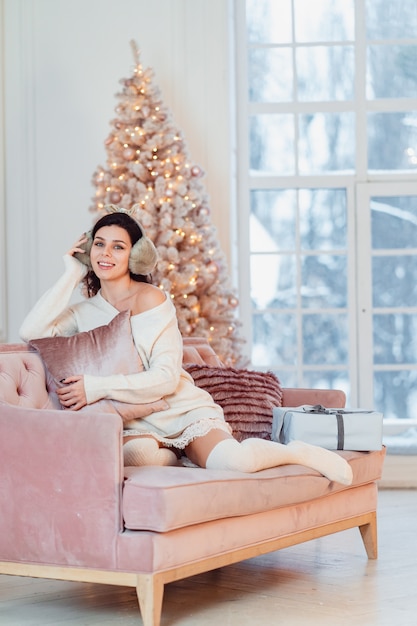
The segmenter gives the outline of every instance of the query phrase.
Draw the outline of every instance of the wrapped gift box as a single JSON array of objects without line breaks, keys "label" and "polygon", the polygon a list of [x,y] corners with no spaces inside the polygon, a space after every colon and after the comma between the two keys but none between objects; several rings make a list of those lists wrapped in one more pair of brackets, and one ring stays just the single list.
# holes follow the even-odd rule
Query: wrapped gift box
[{"label": "wrapped gift box", "polygon": [[299,440],[333,450],[345,450],[366,451],[382,449],[383,414],[374,410],[354,409],[326,408],[319,405],[314,406],[306,405],[298,407],[275,407],[273,411],[272,440],[286,444],[293,440]]}]

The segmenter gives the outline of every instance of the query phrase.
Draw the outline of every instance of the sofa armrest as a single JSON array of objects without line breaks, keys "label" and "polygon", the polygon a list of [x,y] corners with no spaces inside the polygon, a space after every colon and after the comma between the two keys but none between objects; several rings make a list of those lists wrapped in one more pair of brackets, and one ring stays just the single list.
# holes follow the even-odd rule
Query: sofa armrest
[{"label": "sofa armrest", "polygon": [[346,400],[346,396],[343,391],[334,389],[315,389],[293,388],[283,388],[282,406],[289,407],[294,407],[304,405],[313,405],[320,404],[328,408],[332,407],[337,408],[341,408],[345,406]]},{"label": "sofa armrest", "polygon": [[0,560],[99,568],[115,566],[117,534],[122,530],[121,495],[123,475],[122,440],[122,421],[118,415],[70,411],[29,409],[0,403],[0,456],[1,470],[0,493]]}]

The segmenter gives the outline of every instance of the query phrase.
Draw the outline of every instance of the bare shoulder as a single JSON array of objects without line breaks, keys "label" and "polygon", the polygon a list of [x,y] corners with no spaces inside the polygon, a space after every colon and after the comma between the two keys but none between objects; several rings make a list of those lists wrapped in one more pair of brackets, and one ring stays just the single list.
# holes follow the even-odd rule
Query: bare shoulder
[{"label": "bare shoulder", "polygon": [[132,307],[132,315],[139,314],[156,307],[166,301],[166,294],[159,288],[153,285],[146,283],[139,283],[134,303]]}]

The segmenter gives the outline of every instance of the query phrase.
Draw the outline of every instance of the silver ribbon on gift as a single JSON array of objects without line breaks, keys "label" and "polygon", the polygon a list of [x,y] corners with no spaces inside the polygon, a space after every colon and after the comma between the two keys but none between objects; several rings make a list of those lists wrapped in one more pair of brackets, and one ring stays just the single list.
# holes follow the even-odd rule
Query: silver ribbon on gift
[{"label": "silver ribbon on gift", "polygon": [[[337,450],[344,450],[345,431],[344,424],[344,415],[354,413],[354,411],[349,411],[342,409],[329,409],[319,404],[313,406],[309,408],[303,406],[303,410],[307,413],[324,414],[335,415],[337,424]],[[373,411],[365,411],[364,412],[370,413]]]}]

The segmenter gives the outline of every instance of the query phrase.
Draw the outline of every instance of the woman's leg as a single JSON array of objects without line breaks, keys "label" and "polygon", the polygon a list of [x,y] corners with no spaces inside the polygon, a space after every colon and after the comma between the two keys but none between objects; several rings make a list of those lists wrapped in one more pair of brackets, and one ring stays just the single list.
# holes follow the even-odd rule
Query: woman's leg
[{"label": "woman's leg", "polygon": [[230,440],[237,441],[228,433],[220,429],[212,428],[206,435],[198,437],[191,442],[185,449],[184,451],[187,457],[195,464],[201,467],[205,468],[208,457],[216,445],[225,440]]},{"label": "woman's leg", "polygon": [[177,465],[178,461],[177,457],[174,451],[168,448],[160,447],[158,441],[152,437],[146,436],[142,436],[128,439],[123,446],[124,466],[133,466],[156,465],[162,466]]},{"label": "woman's leg", "polygon": [[255,438],[246,439],[240,443],[231,436],[222,431],[213,429],[207,435],[195,439],[185,450],[187,457],[196,464],[209,469],[225,469],[251,473],[265,469],[286,464],[297,464],[317,470],[329,479],[348,485],[352,483],[352,470],[347,461],[337,454],[326,449],[299,441],[295,441],[285,445],[276,442]]}]

